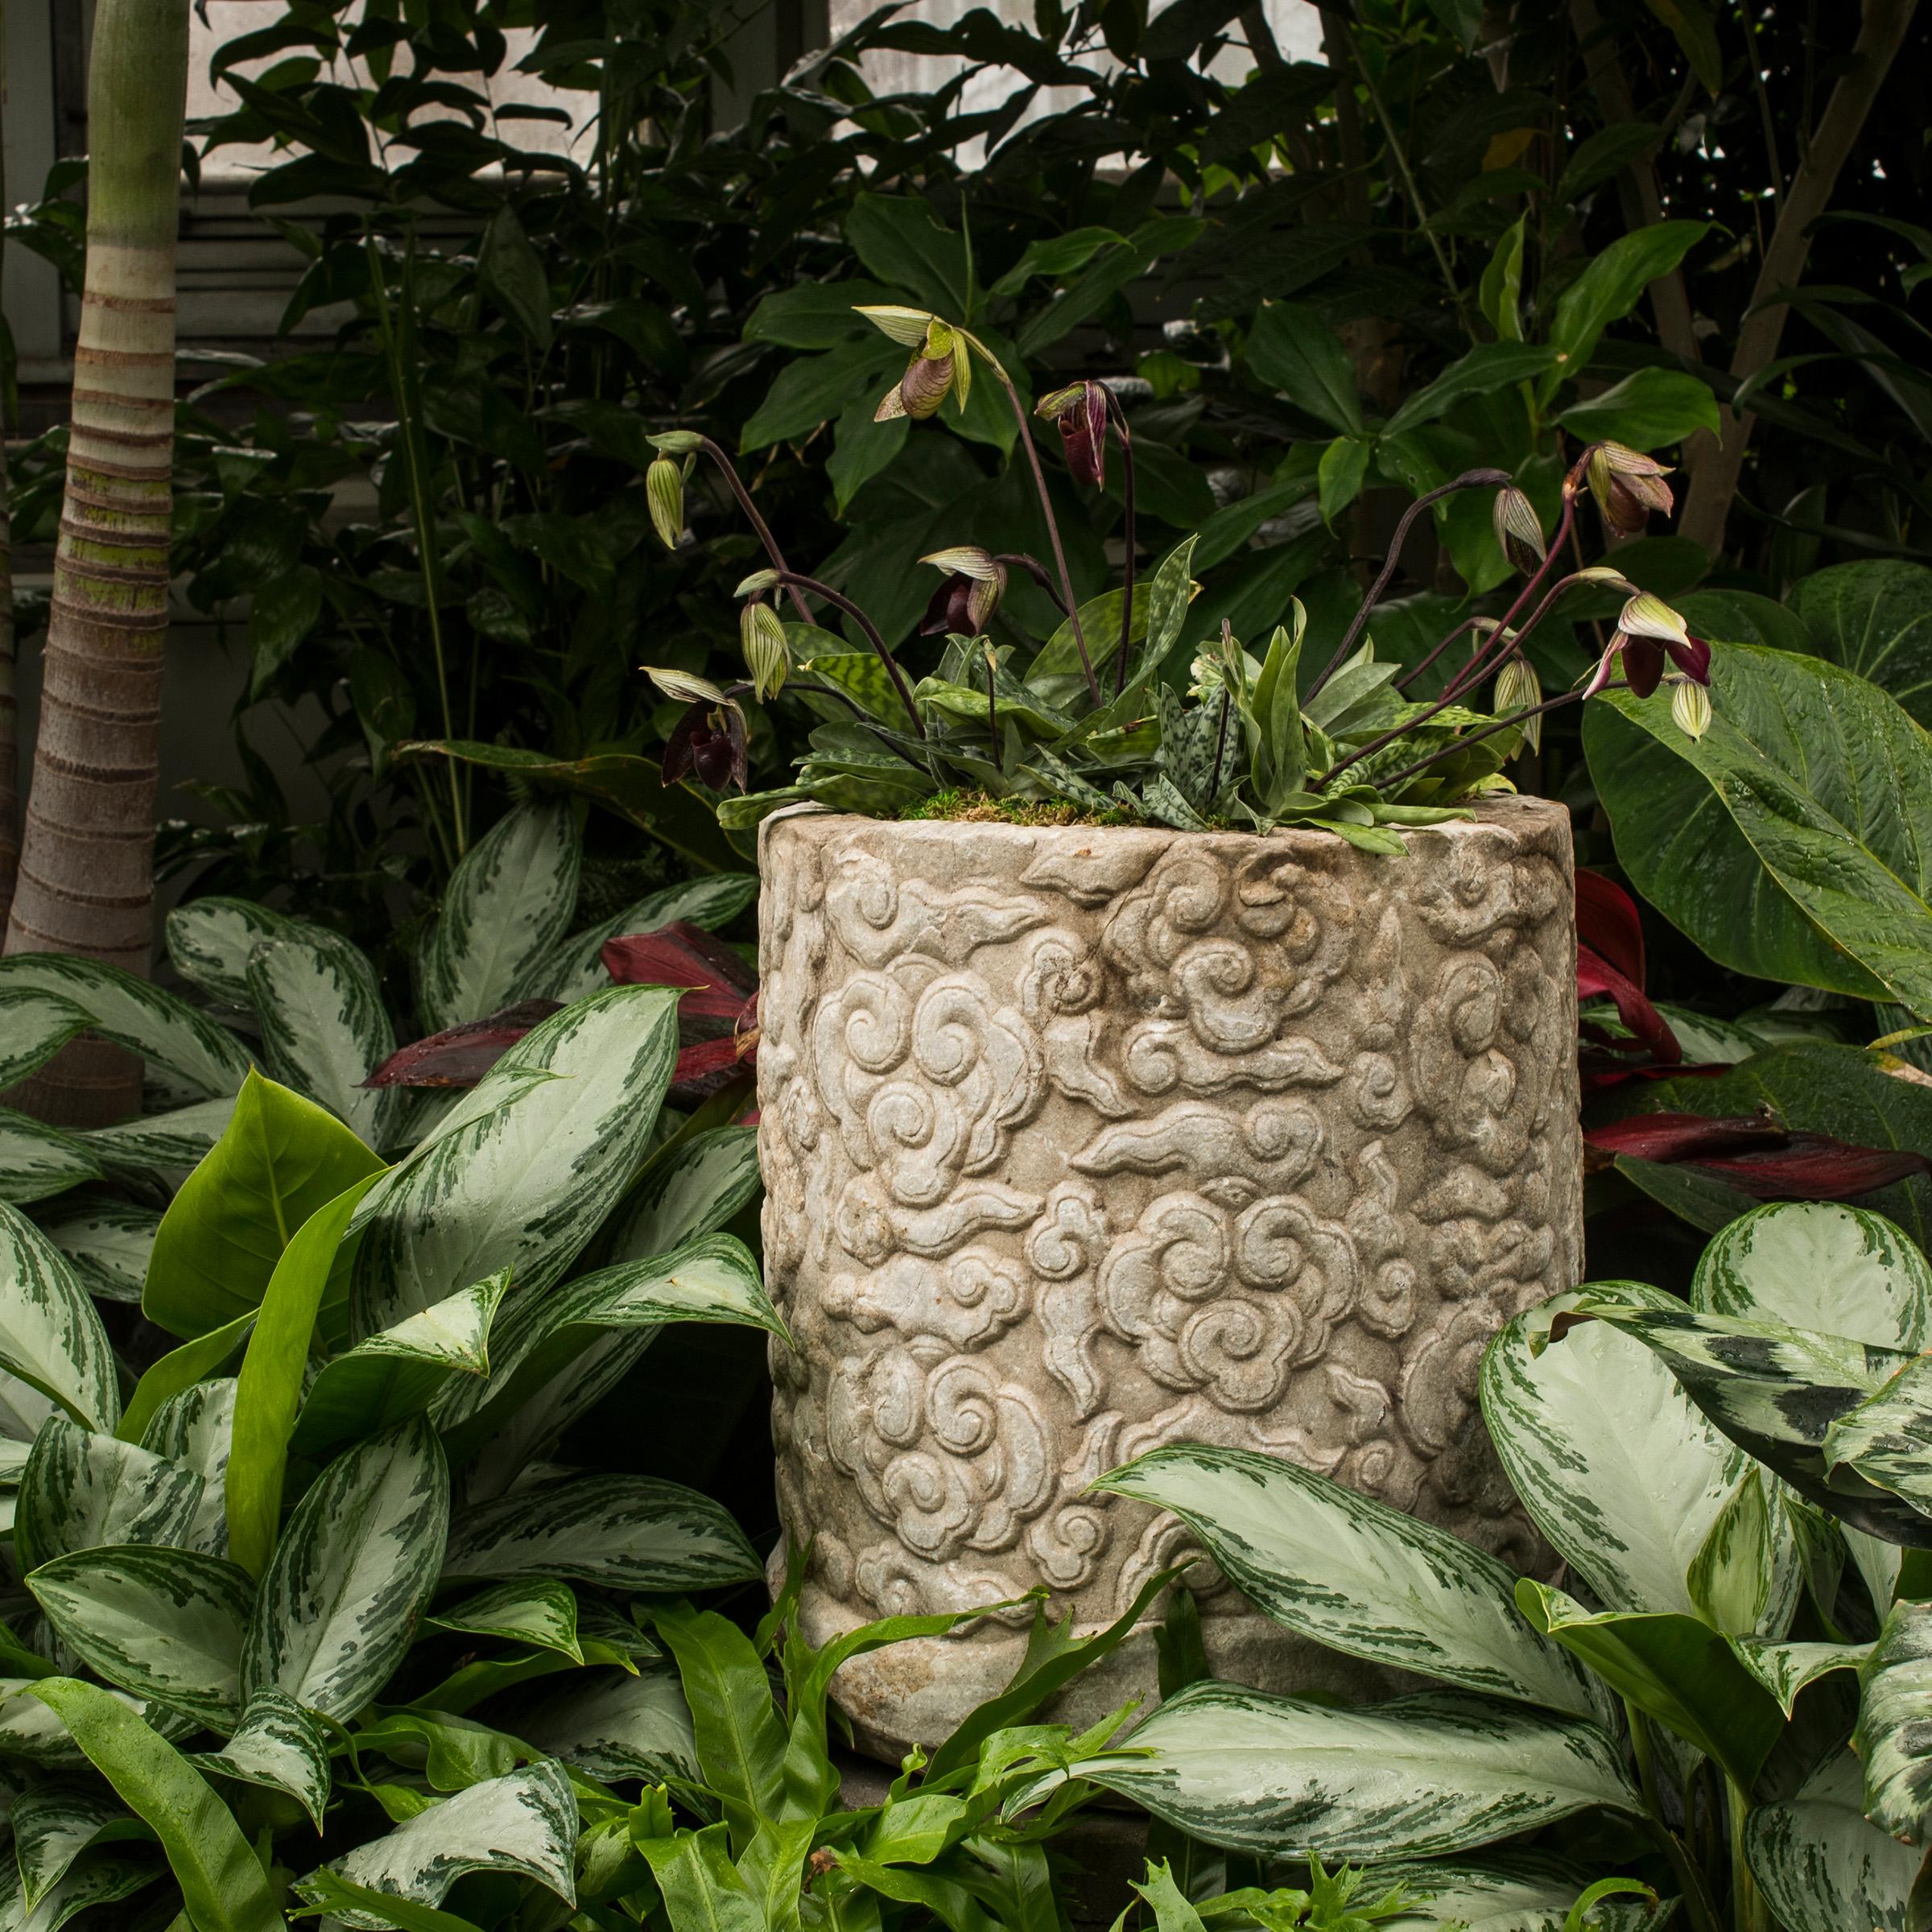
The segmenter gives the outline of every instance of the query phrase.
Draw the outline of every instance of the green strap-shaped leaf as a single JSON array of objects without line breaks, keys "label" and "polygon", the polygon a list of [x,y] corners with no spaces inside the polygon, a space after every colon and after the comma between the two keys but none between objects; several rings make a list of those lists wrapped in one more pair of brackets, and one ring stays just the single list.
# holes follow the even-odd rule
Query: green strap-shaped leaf
[{"label": "green strap-shaped leaf", "polygon": [[202,1754],[194,1761],[202,1770],[243,1783],[283,1793],[299,1802],[320,1833],[331,1788],[332,1773],[328,1742],[320,1725],[291,1698],[274,1686],[262,1686],[248,1700],[237,1728],[219,1752]]},{"label": "green strap-shaped leaf", "polygon": [[530,1644],[561,1654],[578,1665],[584,1661],[578,1635],[578,1604],[572,1588],[561,1579],[533,1577],[519,1578],[476,1593],[424,1619],[433,1628]]},{"label": "green strap-shaped leaf", "polygon": [[202,1496],[202,1478],[181,1464],[112,1437],[85,1430],[57,1414],[43,1422],[23,1473],[14,1527],[16,1555],[23,1571],[31,1571],[69,1552],[120,1544],[180,1546]]},{"label": "green strap-shaped leaf", "polygon": [[600,957],[603,945],[613,937],[653,931],[674,921],[684,921],[712,931],[721,929],[756,898],[759,883],[754,873],[727,873],[687,881],[659,890],[590,927],[573,935],[558,948],[535,992],[568,1002],[601,989],[610,983]]},{"label": "green strap-shaped leaf", "polygon": [[153,1839],[152,1830],[116,1800],[78,1780],[56,1777],[40,1781],[13,1799],[9,1810],[18,1867],[19,1903],[23,1913],[30,1915],[85,1852],[105,1843]]},{"label": "green strap-shaped leaf", "polygon": [[258,943],[248,957],[248,991],[262,1024],[263,1047],[275,1078],[324,1106],[372,1148],[389,1146],[402,1096],[396,1088],[366,1088],[362,1084],[396,1049],[394,1029],[383,1005],[375,969],[353,942],[324,927],[290,922],[281,934]]},{"label": "green strap-shaped leaf", "polygon": [[1864,1768],[1864,1810],[1871,1823],[1899,1840],[1923,1847],[1932,1831],[1932,1740],[1926,1720],[1932,1686],[1932,1604],[1903,1600],[1892,1607],[1868,1657],[1860,1670],[1860,1703],[1852,1744]]},{"label": "green strap-shaped leaf", "polygon": [[31,1438],[46,1416],[58,1410],[93,1428],[111,1430],[119,1418],[120,1407],[114,1359],[102,1321],[64,1257],[45,1235],[11,1208],[0,1203],[0,1426],[10,1435]]},{"label": "green strap-shaped leaf", "polygon": [[81,1660],[112,1684],[224,1730],[231,1729],[240,1719],[239,1660],[254,1587],[246,1572],[220,1558],[184,1549],[127,1546],[84,1550],[59,1558],[29,1573],[28,1585],[56,1629]]},{"label": "green strap-shaped leaf", "polygon": [[654,1626],[675,1660],[693,1727],[696,1752],[708,1787],[719,1796],[733,1848],[741,1854],[762,1826],[776,1822],[782,1808],[786,1737],[762,1660],[743,1631],[717,1613],[675,1604],[655,1612]]},{"label": "green strap-shaped leaf", "polygon": [[1849,1750],[1837,1750],[1814,1771],[1794,1798],[1751,1809],[1744,1820],[1744,1841],[1748,1863],[1769,1906],[1781,1924],[1814,1932],[1906,1932],[1908,1902],[1923,1858],[1922,1851],[1897,1843],[1864,1817],[1860,1762]]},{"label": "green strap-shaped leaf", "polygon": [[277,936],[291,923],[285,916],[252,901],[212,895],[173,909],[164,921],[164,939],[170,960],[182,977],[217,1000],[236,1007],[248,1007],[251,997],[246,976],[249,956],[258,942]]},{"label": "green strap-shaped leaf", "polygon": [[30,1694],[49,1707],[81,1750],[132,1810],[153,1828],[170,1863],[195,1932],[287,1932],[266,1874],[228,1808],[180,1753],[109,1691],[69,1678],[52,1678],[33,1685]]},{"label": "green strap-shaped leaf", "polygon": [[287,1457],[297,1420],[314,1330],[331,1287],[341,1278],[341,1250],[351,1216],[379,1176],[371,1172],[353,1180],[341,1192],[314,1210],[283,1249],[268,1281],[237,1386],[233,1441],[224,1497],[229,1552],[252,1575],[260,1575],[273,1549],[279,1522]]},{"label": "green strap-shaped leaf", "polygon": [[105,1170],[99,1153],[86,1140],[8,1109],[0,1109],[0,1201],[27,1203],[48,1199],[85,1183],[101,1179]]},{"label": "green strap-shaped leaf", "polygon": [[237,1097],[233,1117],[216,1146],[184,1183],[164,1215],[155,1238],[142,1306],[150,1319],[185,1339],[204,1334],[258,1307],[287,1246],[312,1215],[383,1164],[347,1128],[315,1103],[252,1072]]},{"label": "green strap-shaped leaf", "polygon": [[93,1015],[73,1001],[59,994],[30,987],[8,988],[0,983],[0,1089],[14,1086],[45,1064],[64,1045],[93,1025]]},{"label": "green strap-shaped leaf", "polygon": [[648,1838],[638,1842],[662,1895],[675,1932],[768,1932],[768,1923],[749,1885],[733,1867],[726,1844],[726,1828],[720,1824],[700,1831],[680,1830],[667,1838]]},{"label": "green strap-shaped leaf", "polygon": [[1162,1448],[1104,1478],[1097,1487],[1170,1510],[1194,1529],[1224,1574],[1271,1618],[1328,1648],[1459,1686],[1589,1718],[1610,1715],[1580,1669],[1525,1624],[1515,1609],[1513,1571],[1447,1532],[1293,1463],[1249,1451],[1190,1444]]},{"label": "green strap-shaped leaf", "polygon": [[572,806],[562,801],[518,807],[473,846],[453,874],[423,961],[421,999],[428,1030],[438,1030],[493,1013],[530,989],[551,968],[553,951],[565,939],[576,897],[581,845]]},{"label": "green strap-shaped leaf", "polygon": [[[1075,1764],[1074,1773],[1121,1794],[1193,1835],[1231,1849],[1286,1858],[1317,1854],[1327,1862],[1453,1853],[1492,1843],[1589,1808],[1637,1815],[1642,1804],[1610,1736],[1590,1724],[1462,1693],[1430,1694],[1371,1707],[1337,1709],[1219,1682],[1196,1684],[1159,1708],[1129,1737],[1127,1749]],[[1029,1803],[1060,1782],[1057,1775],[1018,1801]]]},{"label": "green strap-shaped leaf", "polygon": [[388,1430],[335,1459],[308,1490],[283,1530],[257,1596],[244,1647],[242,1682],[245,1697],[271,1684],[308,1708],[341,1720],[350,1717],[382,1687],[406,1653],[436,1583],[448,1532],[450,1491],[446,1463],[433,1430],[419,1417]]}]

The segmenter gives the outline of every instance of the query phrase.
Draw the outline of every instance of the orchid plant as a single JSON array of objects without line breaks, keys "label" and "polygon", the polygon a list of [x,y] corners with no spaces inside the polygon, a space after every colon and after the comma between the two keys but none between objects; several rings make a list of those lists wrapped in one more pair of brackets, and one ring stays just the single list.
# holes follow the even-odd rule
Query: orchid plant
[{"label": "orchid plant", "polygon": [[[1309,621],[1298,599],[1264,644],[1190,632],[1191,537],[1138,575],[1133,442],[1125,413],[1106,382],[1087,378],[1046,395],[1030,415],[1055,423],[1074,481],[1099,489],[1113,442],[1122,467],[1121,584],[1084,603],[1076,599],[1030,416],[1005,368],[968,330],[923,310],[888,305],[858,310],[912,354],[877,407],[877,419],[932,418],[949,402],[964,410],[977,361],[1009,398],[1049,536],[1053,562],[963,544],[919,559],[942,573],[920,632],[942,642],[923,675],[902,664],[863,609],[830,584],[791,568],[724,451],[691,431],[661,434],[650,481],[655,528],[669,547],[683,543],[683,481],[700,454],[720,467],[770,560],[737,587],[747,679],[726,687],[686,672],[646,667],[662,691],[687,704],[663,761],[666,783],[695,778],[718,793],[720,824],[742,831],[777,807],[805,800],[884,817],[947,807],[1057,808],[1084,817],[1195,830],[1316,826],[1370,851],[1401,852],[1402,828],[1468,815],[1471,799],[1512,787],[1505,768],[1521,749],[1536,748],[1547,714],[1608,689],[1647,696],[1668,681],[1677,728],[1695,740],[1709,727],[1709,647],[1671,607],[1604,564],[1562,571],[1583,496],[1592,497],[1610,535],[1629,536],[1674,505],[1665,465],[1612,442],[1590,445],[1563,477],[1558,526],[1548,538],[1532,502],[1501,469],[1473,469],[1418,498],[1398,523],[1385,560],[1357,610],[1311,675],[1303,663]],[[1451,493],[1493,490],[1496,535],[1523,582],[1501,617],[1470,615],[1414,666],[1378,659],[1370,625],[1417,518]],[[1623,593],[1622,613],[1592,669],[1569,689],[1546,697],[1525,646],[1567,595],[1588,587]],[[763,702],[789,691],[820,718],[791,786],[746,795],[746,697]],[[1032,576],[1061,612],[1060,625],[1045,640],[996,641],[989,630],[1015,569]],[[1415,696],[1418,682],[1459,646],[1465,654],[1437,696]],[[840,613],[865,640],[862,649],[822,626],[814,605]]]}]

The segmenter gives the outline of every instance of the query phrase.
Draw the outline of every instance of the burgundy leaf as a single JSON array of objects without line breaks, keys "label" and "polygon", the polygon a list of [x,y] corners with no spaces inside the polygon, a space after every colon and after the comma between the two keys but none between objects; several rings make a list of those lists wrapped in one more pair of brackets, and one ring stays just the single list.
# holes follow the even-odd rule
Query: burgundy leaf
[{"label": "burgundy leaf", "polygon": [[1619,1047],[1627,1052],[1633,1042],[1618,1040],[1601,1051],[1587,1049],[1579,1055],[1579,1063],[1583,1094],[1586,1099],[1633,1081],[1697,1077],[1716,1077],[1732,1071],[1729,1063],[1657,1065],[1647,1063],[1637,1063],[1616,1056]]},{"label": "burgundy leaf", "polygon": [[1682,1049],[1667,1022],[1649,1000],[1641,986],[1579,939],[1578,947],[1577,984],[1579,1001],[1608,993],[1624,1026],[1656,1063],[1674,1066],[1682,1060]]},{"label": "burgundy leaf", "polygon": [[601,950],[601,962],[614,982],[691,988],[679,1007],[681,1019],[718,1019],[737,1022],[757,992],[757,972],[731,947],[696,925],[679,920],[649,933],[617,937],[607,941]]},{"label": "burgundy leaf", "polygon": [[700,1104],[734,1080],[749,1077],[755,1070],[758,1036],[755,1026],[746,1030],[687,1045],[679,1050],[667,1096],[672,1104],[689,1109]]},{"label": "burgundy leaf", "polygon": [[1620,1121],[1585,1129],[1586,1146],[1610,1157],[1624,1154],[1663,1163],[1695,1159],[1701,1162],[1754,1148],[1785,1146],[1792,1137],[1781,1124],[1767,1115],[1715,1117],[1677,1113],[1637,1114]]},{"label": "burgundy leaf", "polygon": [[1645,940],[1638,909],[1630,894],[1605,876],[1579,868],[1575,874],[1576,921],[1579,942],[1641,989],[1647,984]]},{"label": "burgundy leaf", "polygon": [[434,1088],[473,1088],[502,1055],[541,1022],[559,1009],[559,1002],[547,999],[531,999],[515,1003],[478,1020],[464,1022],[398,1048],[361,1084],[369,1088],[396,1086]]},{"label": "burgundy leaf", "polygon": [[1700,1158],[1690,1164],[1757,1199],[1843,1201],[1932,1170],[1932,1161],[1920,1154],[1905,1150],[1859,1146],[1818,1133],[1791,1133],[1784,1146],[1752,1148],[1732,1154]]}]

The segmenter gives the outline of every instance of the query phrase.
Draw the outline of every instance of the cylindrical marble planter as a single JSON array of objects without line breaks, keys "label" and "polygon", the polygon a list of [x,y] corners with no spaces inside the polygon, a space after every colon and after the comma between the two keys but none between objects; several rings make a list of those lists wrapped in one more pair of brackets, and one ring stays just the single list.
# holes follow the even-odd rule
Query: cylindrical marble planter
[{"label": "cylindrical marble planter", "polygon": [[[1362,854],[1331,836],[877,820],[807,810],[767,819],[762,832],[759,1093],[770,1285],[799,1347],[774,1349],[778,1500],[788,1537],[815,1542],[801,1621],[814,1643],[877,1616],[992,1604],[1045,1582],[1083,1630],[1112,1622],[1146,1579],[1189,1547],[1181,1526],[1143,1507],[1087,1496],[1094,1478],[1163,1442],[1216,1441],[1290,1457],[1527,1563],[1536,1547],[1489,1451],[1475,1397],[1480,1350],[1503,1321],[1575,1281],[1582,1245],[1571,848],[1567,812],[1548,801],[1502,797],[1463,821],[1408,833],[1408,857]],[[890,1756],[935,1740],[1009,1678],[1024,1645],[1024,1616],[894,1646],[846,1666],[837,1692],[868,1748]],[[1269,1624],[1202,1564],[1194,1571],[1210,1657],[1224,1673],[1269,1688],[1362,1686],[1363,1674]],[[1077,1699],[1082,1716],[1153,1686],[1151,1645],[1128,1645]]]}]

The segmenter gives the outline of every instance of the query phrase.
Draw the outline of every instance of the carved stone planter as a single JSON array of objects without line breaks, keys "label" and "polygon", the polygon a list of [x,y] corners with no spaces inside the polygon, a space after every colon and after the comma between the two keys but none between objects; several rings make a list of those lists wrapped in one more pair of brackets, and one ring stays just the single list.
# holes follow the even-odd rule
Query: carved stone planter
[{"label": "carved stone planter", "polygon": [[[762,830],[759,1083],[766,1255],[773,1292],[800,1347],[774,1351],[779,1504],[789,1537],[817,1540],[801,1615],[813,1642],[881,1616],[991,1604],[1044,1581],[1083,1629],[1104,1626],[1187,1541],[1170,1519],[1084,1493],[1096,1476],[1165,1441],[1214,1440],[1291,1457],[1527,1563],[1536,1547],[1489,1453],[1474,1393],[1481,1348],[1511,1315],[1575,1281],[1581,1245],[1571,841],[1567,812],[1546,801],[1502,798],[1466,822],[1410,833],[1407,859],[1360,854],[1327,834],[1238,835],[781,815]],[[1012,1674],[1024,1641],[1022,1617],[894,1647],[845,1666],[838,1693],[868,1747],[890,1756],[938,1738]],[[1362,1684],[1364,1677],[1251,1612],[1203,1565],[1198,1571],[1208,1653],[1224,1674],[1274,1688]],[[1151,1644],[1136,1641],[1076,1692],[1080,1716],[1153,1686]]]}]

